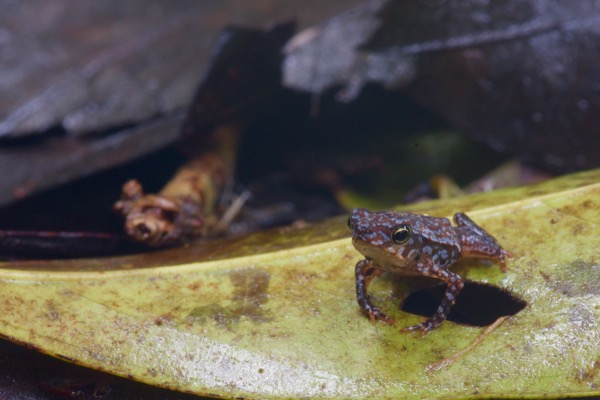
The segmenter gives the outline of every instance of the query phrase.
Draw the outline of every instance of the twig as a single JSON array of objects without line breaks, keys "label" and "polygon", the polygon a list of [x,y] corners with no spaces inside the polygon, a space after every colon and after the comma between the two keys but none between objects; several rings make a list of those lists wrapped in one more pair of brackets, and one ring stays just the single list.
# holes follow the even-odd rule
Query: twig
[{"label": "twig", "polygon": [[426,372],[436,371],[447,366],[456,361],[466,354],[483,341],[483,339],[487,336],[503,323],[509,316],[504,316],[497,319],[494,323],[489,326],[470,344],[465,348],[456,353],[451,356],[444,359],[438,362],[428,365],[425,369]]},{"label": "twig", "polygon": [[230,125],[221,127],[215,131],[207,149],[201,152],[178,170],[174,176],[158,194],[144,194],[141,184],[136,180],[129,180],[123,187],[121,199],[114,204],[113,209],[125,217],[124,230],[131,239],[152,247],[162,247],[177,244],[210,234],[214,229],[219,219],[217,213],[217,202],[233,176],[233,162],[238,129]]}]

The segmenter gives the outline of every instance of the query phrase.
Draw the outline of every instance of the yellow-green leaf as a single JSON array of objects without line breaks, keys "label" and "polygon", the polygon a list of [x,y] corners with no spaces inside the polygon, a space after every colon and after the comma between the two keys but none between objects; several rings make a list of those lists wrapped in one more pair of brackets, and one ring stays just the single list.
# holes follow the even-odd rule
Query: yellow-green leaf
[{"label": "yellow-green leaf", "polygon": [[[0,335],[70,361],[156,385],[206,395],[255,398],[308,397],[485,398],[582,395],[600,394],[600,254],[598,234],[600,223],[600,171],[590,171],[533,186],[416,205],[413,210],[445,217],[464,210],[515,255],[506,274],[490,263],[469,261],[457,267],[465,277],[503,287],[528,303],[524,310],[489,330],[447,322],[426,336],[398,332],[398,327],[370,323],[360,312],[355,300],[353,268],[361,256],[352,248],[343,217],[310,226],[281,229],[244,238],[126,257],[88,260],[5,263],[0,268]],[[373,284],[373,300],[398,320],[399,327],[416,323],[421,318],[401,312],[396,306],[410,283],[394,288],[394,281],[383,276]]]}]

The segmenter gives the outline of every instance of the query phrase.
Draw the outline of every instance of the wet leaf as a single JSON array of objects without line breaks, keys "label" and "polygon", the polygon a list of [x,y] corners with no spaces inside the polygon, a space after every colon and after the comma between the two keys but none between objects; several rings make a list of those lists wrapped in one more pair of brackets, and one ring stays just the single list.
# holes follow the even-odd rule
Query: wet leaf
[{"label": "wet leaf", "polygon": [[[4,263],[0,272],[0,335],[63,359],[167,388],[206,395],[258,398],[325,396],[332,397],[462,398],[588,395],[598,394],[600,355],[598,320],[600,315],[600,262],[597,245],[600,189],[600,169],[549,181],[538,185],[419,204],[413,210],[443,217],[464,210],[515,255],[504,275],[497,266],[472,260],[456,266],[470,280],[495,285],[528,303],[525,309],[488,329],[447,322],[424,337],[398,332],[398,328],[371,323],[360,313],[355,301],[353,267],[360,257],[350,244],[343,217],[308,226],[275,230],[235,240],[201,244],[136,256],[88,260]],[[401,297],[407,295],[413,283],[383,276],[374,282],[372,296],[404,327],[423,318],[398,310]]]}]

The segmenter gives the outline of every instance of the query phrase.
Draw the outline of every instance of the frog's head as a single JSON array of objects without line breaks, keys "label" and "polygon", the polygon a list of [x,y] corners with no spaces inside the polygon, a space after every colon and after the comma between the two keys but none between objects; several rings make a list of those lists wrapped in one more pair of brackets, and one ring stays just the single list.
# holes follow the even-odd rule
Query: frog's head
[{"label": "frog's head", "polygon": [[384,267],[402,267],[419,258],[422,245],[421,237],[414,233],[413,222],[415,215],[410,213],[392,212],[373,212],[360,208],[353,210],[348,220],[348,226],[352,233],[352,243],[360,253]]}]

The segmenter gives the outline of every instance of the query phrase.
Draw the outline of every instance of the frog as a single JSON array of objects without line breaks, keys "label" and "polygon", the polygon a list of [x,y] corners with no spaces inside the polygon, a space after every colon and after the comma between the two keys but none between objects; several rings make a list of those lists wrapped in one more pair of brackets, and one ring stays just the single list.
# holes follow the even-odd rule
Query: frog
[{"label": "frog", "polygon": [[423,276],[441,280],[447,284],[447,288],[439,306],[431,317],[416,325],[403,328],[400,332],[419,331],[423,335],[440,326],[445,320],[464,286],[464,280],[460,275],[450,269],[460,258],[488,259],[499,265],[503,272],[507,271],[506,260],[513,255],[501,246],[496,239],[473,221],[465,213],[457,212],[453,217],[456,226],[452,225],[449,219],[408,212],[384,211],[372,211],[362,208],[355,208],[348,219],[348,226],[352,234],[352,242],[356,250],[365,257],[356,264],[355,271],[356,295],[359,306],[372,322],[380,321],[395,326],[397,321],[387,315],[371,302],[366,289],[372,280],[386,271],[404,276]]}]

